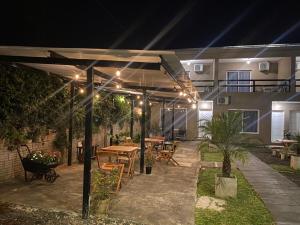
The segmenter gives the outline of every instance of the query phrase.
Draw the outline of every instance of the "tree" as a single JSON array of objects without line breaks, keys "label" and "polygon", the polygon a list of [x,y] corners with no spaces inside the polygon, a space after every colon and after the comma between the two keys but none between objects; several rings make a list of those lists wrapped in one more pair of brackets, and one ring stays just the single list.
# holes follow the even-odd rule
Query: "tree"
[{"label": "tree", "polygon": [[246,157],[245,146],[250,146],[249,138],[241,133],[242,127],[242,114],[239,112],[226,112],[219,115],[213,117],[211,121],[208,121],[201,127],[206,136],[211,136],[207,140],[200,145],[200,149],[206,149],[211,147],[217,150],[222,152],[223,156],[223,162],[222,173],[224,177],[230,177],[231,173],[231,161],[234,159],[239,159],[244,161]]}]

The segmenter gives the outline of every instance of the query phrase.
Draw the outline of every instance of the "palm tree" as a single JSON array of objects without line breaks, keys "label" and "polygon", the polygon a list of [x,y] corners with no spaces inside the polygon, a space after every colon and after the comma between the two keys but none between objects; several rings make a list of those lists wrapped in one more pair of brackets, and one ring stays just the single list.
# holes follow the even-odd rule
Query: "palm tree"
[{"label": "palm tree", "polygon": [[214,148],[217,150],[222,152],[223,156],[223,162],[222,173],[223,177],[230,177],[231,173],[231,163],[232,159],[239,159],[244,161],[246,157],[244,146],[246,140],[245,135],[241,134],[242,126],[242,114],[239,112],[225,112],[213,117],[211,121],[208,121],[201,127],[206,136],[210,137],[200,145],[200,149],[209,148]]}]

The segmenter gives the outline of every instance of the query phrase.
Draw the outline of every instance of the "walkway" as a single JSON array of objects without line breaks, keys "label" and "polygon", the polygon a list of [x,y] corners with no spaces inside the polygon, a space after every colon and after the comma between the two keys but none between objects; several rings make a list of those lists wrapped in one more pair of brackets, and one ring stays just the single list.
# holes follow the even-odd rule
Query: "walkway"
[{"label": "walkway", "polygon": [[198,158],[198,153],[196,150],[196,146],[197,142],[183,142],[178,147],[175,156],[176,160],[183,166],[179,167],[168,165],[164,162],[156,162],[153,168],[153,175],[139,175],[132,180],[126,185],[124,187],[113,204],[111,212],[111,216],[115,216],[121,218],[129,218],[135,221],[147,224],[160,225],[194,225],[194,212],[196,196],[196,185],[198,173],[198,167],[199,163]]},{"label": "walkway", "polygon": [[278,225],[300,225],[300,188],[295,184],[282,175],[275,171],[269,166],[261,161],[253,155],[249,153],[249,161],[244,165],[238,166],[245,176],[249,183],[253,186],[256,191],[260,196],[272,214],[274,218]]}]

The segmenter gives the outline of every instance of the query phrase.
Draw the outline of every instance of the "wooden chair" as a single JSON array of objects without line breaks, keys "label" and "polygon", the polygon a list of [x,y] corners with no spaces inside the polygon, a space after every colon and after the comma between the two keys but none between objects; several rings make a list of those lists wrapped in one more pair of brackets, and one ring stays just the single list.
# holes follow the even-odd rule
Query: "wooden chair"
[{"label": "wooden chair", "polygon": [[[120,163],[124,164],[124,172],[127,173],[128,177],[132,177],[134,174],[134,165],[138,150],[137,152],[137,150],[129,154],[119,154],[117,159],[118,163]],[[138,147],[138,144],[134,143],[123,143],[120,145],[125,146],[131,146]],[[125,166],[126,164],[126,168]]]},{"label": "wooden chair", "polygon": [[[118,153],[105,151],[101,150],[97,150],[96,152],[96,156],[98,165],[98,168],[105,171],[111,171],[114,169],[118,169],[119,173],[116,190],[117,193],[120,190],[121,186],[121,182],[124,169],[124,164],[122,164],[117,162],[118,157]],[[112,161],[113,157],[115,159],[115,163],[113,162]],[[103,159],[106,158],[106,160],[100,160]]]},{"label": "wooden chair", "polygon": [[158,154],[157,158],[155,159],[160,160],[166,160],[168,164],[170,162],[171,162],[176,166],[180,166],[178,162],[173,158],[174,152],[175,154],[176,146],[174,142],[170,145],[166,145],[165,149],[160,151]]}]

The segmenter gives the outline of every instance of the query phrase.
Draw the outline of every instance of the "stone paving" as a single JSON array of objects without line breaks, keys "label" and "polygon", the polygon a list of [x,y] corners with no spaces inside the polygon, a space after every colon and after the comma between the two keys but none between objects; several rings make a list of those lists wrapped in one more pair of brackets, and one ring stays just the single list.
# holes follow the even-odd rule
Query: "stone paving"
[{"label": "stone paving", "polygon": [[254,188],[260,196],[264,202],[266,206],[272,214],[277,224],[278,225],[300,225],[300,188],[294,183],[276,171],[253,155],[249,153],[249,161],[243,165],[239,165],[240,169],[248,181]]},{"label": "stone paving", "polygon": [[[175,158],[180,164],[180,167],[176,167],[163,161],[157,162],[154,166],[152,175],[142,175],[136,174],[133,179],[127,180],[114,201],[110,216],[135,220],[139,222],[151,224],[185,225],[194,224],[194,212],[196,197],[196,185],[198,174],[199,163],[196,148],[197,142],[182,142],[178,147]],[[60,176],[54,183],[50,184],[42,180],[36,180],[28,183],[24,182],[23,178],[0,184],[0,200],[3,202],[10,202],[45,209],[53,209],[65,211],[81,213],[82,195],[82,186],[83,166],[77,164],[71,167],[62,167],[57,170]],[[137,169],[138,172],[138,163],[136,163]]]}]

